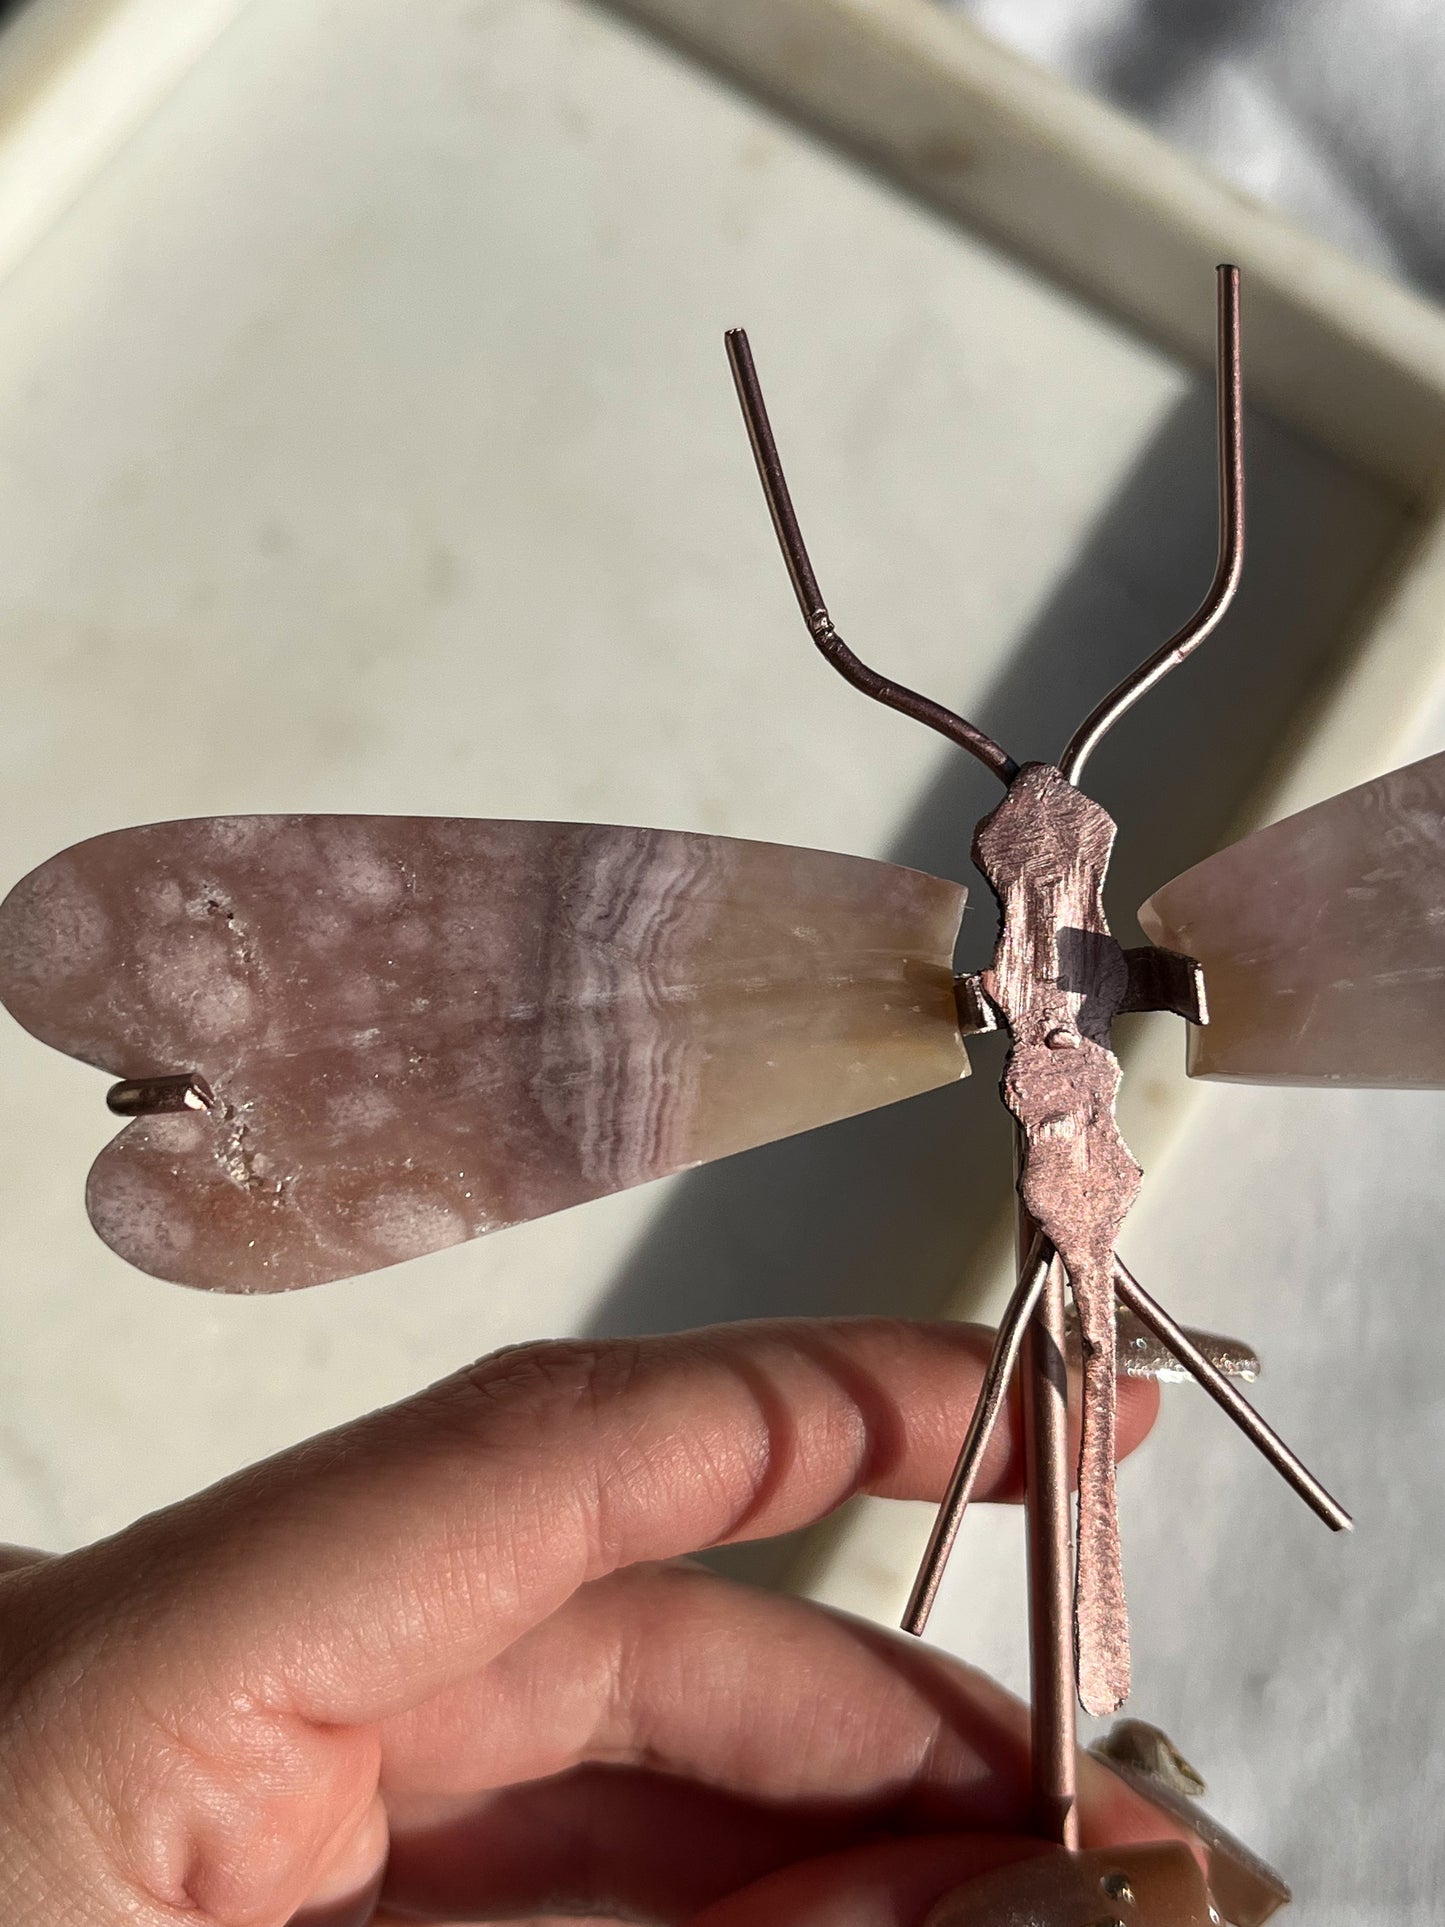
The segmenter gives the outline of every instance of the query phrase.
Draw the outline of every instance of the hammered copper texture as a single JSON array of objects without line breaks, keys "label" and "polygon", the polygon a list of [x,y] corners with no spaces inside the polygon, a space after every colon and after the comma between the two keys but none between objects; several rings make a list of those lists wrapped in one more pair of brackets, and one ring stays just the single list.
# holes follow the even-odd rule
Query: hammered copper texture
[{"label": "hammered copper texture", "polygon": [[1116,1363],[1114,1248],[1120,1227],[1138,1192],[1141,1173],[1116,1127],[1115,1101],[1121,1075],[1110,1044],[1112,1023],[1128,989],[1128,965],[1104,918],[1102,890],[1116,830],[1111,818],[1051,766],[1025,765],[997,809],[978,826],[975,859],[998,896],[1004,916],[997,954],[982,984],[1002,1013],[1013,1041],[1001,1090],[1024,1135],[1019,1190],[1024,1206],[1062,1260],[1079,1314],[1084,1358],[1075,1621],[1079,1700],[1094,1715],[1115,1711],[1129,1694],[1129,1647],[1115,1487]]},{"label": "hammered copper texture", "polygon": [[1191,1029],[1189,1070],[1197,1076],[1267,1084],[1445,1087],[1445,759],[1445,753],[1388,774],[1257,832],[1195,866],[1157,891],[1138,914],[1152,942],[1192,956],[1203,966],[1210,1016],[1207,1028]]},{"label": "hammered copper texture", "polygon": [[217,1095],[217,1111],[138,1118],[95,1161],[86,1196],[96,1230],[122,1257],[164,1279],[232,1291],[281,1290],[368,1271],[946,1083],[967,1072],[952,996],[952,950],[965,894],[959,886],[881,862],[732,839],[602,826],[383,817],[269,816],[178,821],[96,837],[40,866],[0,906],[0,996],[20,1022],[48,1043],[121,1077],[198,1069]]}]

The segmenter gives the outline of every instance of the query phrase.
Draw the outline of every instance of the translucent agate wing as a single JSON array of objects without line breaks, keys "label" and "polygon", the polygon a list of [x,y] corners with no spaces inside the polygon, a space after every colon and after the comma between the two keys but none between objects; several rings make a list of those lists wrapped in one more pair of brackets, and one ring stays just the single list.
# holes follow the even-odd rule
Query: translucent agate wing
[{"label": "translucent agate wing", "polygon": [[1445,755],[1438,755],[1363,785],[1245,838],[1170,882],[1139,911],[1141,924],[1154,943],[1192,955],[1203,967],[1211,1022],[1191,1032],[1190,1070],[1193,1075],[1257,1083],[1445,1087]]},{"label": "translucent agate wing", "polygon": [[952,996],[952,950],[965,894],[957,885],[880,862],[732,839],[602,826],[404,818],[272,816],[172,822],[99,836],[43,864],[0,905],[0,998],[35,1036],[120,1078],[197,1069],[216,1093],[216,1110],[138,1118],[114,1139],[92,1166],[86,1200],[96,1230],[123,1258],[164,1279],[232,1291],[272,1291],[358,1274],[944,1084],[968,1072]]}]

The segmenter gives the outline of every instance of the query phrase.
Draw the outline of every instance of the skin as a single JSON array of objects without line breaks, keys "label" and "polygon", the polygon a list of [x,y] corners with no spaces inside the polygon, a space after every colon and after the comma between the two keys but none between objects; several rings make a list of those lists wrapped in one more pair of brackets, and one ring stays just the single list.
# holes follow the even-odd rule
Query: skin
[{"label": "skin", "polygon": [[[87,1549],[55,1558],[14,1551],[0,1579],[0,1918],[17,1927],[402,1927],[403,1922],[626,1920],[731,1927],[911,1927],[968,1875],[1043,1849],[1027,1836],[1026,1713],[1001,1688],[924,1646],[807,1603],[742,1587],[685,1561],[698,1548],[779,1534],[823,1518],[854,1493],[933,1499],[942,1491],[983,1372],[990,1334],[973,1327],[859,1321],[757,1323],[643,1341],[529,1346],[497,1354],[400,1404],[289,1451]],[[1166,1830],[1113,1776],[1081,1763],[1085,1845],[1122,1845]],[[1021,1465],[1016,1426],[1000,1426],[980,1483],[982,1497],[1017,1498]],[[1120,1382],[1120,1449],[1139,1443],[1158,1408],[1154,1385]]]}]

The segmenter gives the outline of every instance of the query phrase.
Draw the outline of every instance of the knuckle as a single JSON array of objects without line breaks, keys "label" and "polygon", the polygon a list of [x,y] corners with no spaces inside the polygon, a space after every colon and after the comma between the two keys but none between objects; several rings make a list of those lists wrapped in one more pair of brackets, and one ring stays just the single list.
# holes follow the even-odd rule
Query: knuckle
[{"label": "knuckle", "polygon": [[625,1392],[636,1378],[642,1364],[641,1347],[634,1341],[567,1340],[529,1342],[500,1350],[467,1368],[453,1383],[470,1408],[480,1405],[503,1419],[552,1422],[565,1415],[580,1414],[586,1417]]}]

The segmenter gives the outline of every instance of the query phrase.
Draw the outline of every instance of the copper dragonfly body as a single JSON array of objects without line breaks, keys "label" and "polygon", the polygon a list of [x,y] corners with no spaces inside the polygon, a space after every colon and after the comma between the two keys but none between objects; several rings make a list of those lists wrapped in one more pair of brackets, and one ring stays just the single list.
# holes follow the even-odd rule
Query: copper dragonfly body
[{"label": "copper dragonfly body", "polygon": [[[905,1615],[905,1628],[921,1634],[1027,1323],[1055,1265],[1062,1269],[1078,1310],[1083,1358],[1077,1569],[1073,1603],[1074,1667],[1080,1703],[1095,1715],[1118,1710],[1129,1692],[1129,1645],[1115,1496],[1116,1292],[1168,1343],[1183,1336],[1120,1267],[1114,1246],[1142,1176],[1114,1121],[1120,1070],[1110,1042],[1113,1019],[1123,1010],[1168,1007],[1200,1024],[1207,1017],[1200,974],[1192,959],[1156,949],[1127,954],[1109,932],[1102,896],[1116,825],[1077,785],[1088,757],[1119,717],[1204,641],[1225,614],[1239,583],[1244,551],[1244,485],[1238,270],[1227,265],[1218,271],[1220,550],[1214,580],[1194,617],[1086,717],[1056,765],[1023,765],[965,718],[872,672],[842,641],[828,613],[797,522],[745,333],[728,334],[729,358],[768,506],[805,622],[824,656],[861,691],[931,726],[976,757],[1006,785],[1005,799],[977,828],[973,855],[1000,903],[1001,928],[993,965],[964,989],[977,1025],[1002,1024],[1011,1042],[1001,1093],[1018,1126],[1018,1197],[1034,1234],[1023,1242],[1020,1283],[1000,1331],[989,1377]],[[1181,1361],[1225,1405],[1328,1525],[1347,1529],[1349,1517],[1197,1351]],[[1044,1752],[1061,1753],[1056,1734]]]}]

